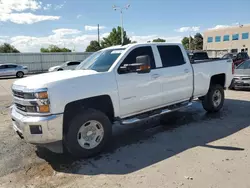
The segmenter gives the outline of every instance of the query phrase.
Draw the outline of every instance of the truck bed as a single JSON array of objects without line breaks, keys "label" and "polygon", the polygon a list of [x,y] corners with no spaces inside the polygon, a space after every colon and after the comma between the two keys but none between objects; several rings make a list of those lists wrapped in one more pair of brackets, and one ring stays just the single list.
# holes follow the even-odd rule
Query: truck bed
[{"label": "truck bed", "polygon": [[233,78],[232,71],[232,60],[218,59],[211,59],[207,60],[199,60],[199,61],[192,64],[193,69],[194,73],[194,91],[193,96],[196,97],[204,96],[208,92],[210,81],[207,80],[209,79],[214,75],[222,74],[222,76],[225,75],[225,69],[227,73],[227,76],[225,82],[225,87],[228,88]]}]

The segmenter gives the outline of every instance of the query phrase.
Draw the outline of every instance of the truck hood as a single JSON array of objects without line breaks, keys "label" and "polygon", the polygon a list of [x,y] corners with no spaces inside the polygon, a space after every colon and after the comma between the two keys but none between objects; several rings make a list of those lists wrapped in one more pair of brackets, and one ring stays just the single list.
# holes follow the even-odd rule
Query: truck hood
[{"label": "truck hood", "polygon": [[66,71],[61,71],[48,73],[38,74],[40,75],[29,76],[25,78],[15,81],[13,85],[15,87],[21,86],[26,88],[27,89],[32,89],[43,88],[48,86],[48,84],[74,78],[79,77],[95,74],[97,74],[97,72],[92,70],[68,70]]}]

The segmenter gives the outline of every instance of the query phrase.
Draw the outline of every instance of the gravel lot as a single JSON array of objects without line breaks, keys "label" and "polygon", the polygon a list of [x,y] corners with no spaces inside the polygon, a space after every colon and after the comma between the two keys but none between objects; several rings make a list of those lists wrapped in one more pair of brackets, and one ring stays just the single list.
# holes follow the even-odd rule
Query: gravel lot
[{"label": "gravel lot", "polygon": [[16,80],[11,78],[5,79],[0,79],[0,187],[42,187],[46,188],[59,187],[70,187],[74,188],[81,187],[134,187],[138,188],[143,187],[183,187],[202,188],[207,187],[220,188],[224,187],[231,188],[250,188],[250,127],[250,95],[249,91],[226,91],[226,98],[225,105],[222,111],[216,114],[206,114],[202,108],[200,103],[196,102],[192,107],[175,113],[169,114],[169,120],[167,124],[161,126],[158,120],[148,122],[147,124],[140,124],[126,127],[119,125],[114,126],[114,135],[112,143],[108,151],[98,157],[86,160],[77,160],[70,157],[51,153],[44,149],[36,147],[26,143],[18,137],[12,129],[8,108],[11,104],[11,94],[10,90],[11,84]]}]

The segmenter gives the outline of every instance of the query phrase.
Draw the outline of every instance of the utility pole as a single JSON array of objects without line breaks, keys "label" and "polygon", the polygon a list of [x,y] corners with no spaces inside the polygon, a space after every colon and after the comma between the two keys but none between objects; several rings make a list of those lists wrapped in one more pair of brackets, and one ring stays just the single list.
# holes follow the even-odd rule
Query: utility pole
[{"label": "utility pole", "polygon": [[123,10],[127,10],[130,6],[130,4],[126,5],[125,7],[121,7],[114,5],[113,6],[113,10],[116,10],[114,11],[119,10],[120,10],[121,20],[121,44],[122,46],[124,42],[124,38],[123,33],[124,33],[123,26]]},{"label": "utility pole", "polygon": [[100,32],[99,23],[98,26],[98,42],[100,45]]}]

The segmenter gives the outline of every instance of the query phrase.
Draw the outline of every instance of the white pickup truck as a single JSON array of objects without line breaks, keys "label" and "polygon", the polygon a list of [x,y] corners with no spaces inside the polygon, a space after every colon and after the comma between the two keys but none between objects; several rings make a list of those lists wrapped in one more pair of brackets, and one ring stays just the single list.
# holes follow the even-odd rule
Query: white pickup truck
[{"label": "white pickup truck", "polygon": [[[55,152],[62,152],[67,151],[76,156],[87,157],[95,155],[103,150],[112,136],[112,124],[117,121],[123,124],[131,124],[168,113],[190,105],[193,99],[199,98],[205,110],[209,112],[217,112],[222,108],[224,101],[224,89],[228,87],[232,80],[233,65],[232,60],[199,61],[198,63],[191,64],[184,48],[179,44],[156,43],[132,44],[122,46],[115,46],[101,50],[93,54],[85,60],[74,70],[41,74],[28,77],[15,81],[12,87],[14,102],[11,112],[13,127],[20,137],[33,144],[44,146]],[[55,149],[54,145],[60,145],[61,151]]]}]

